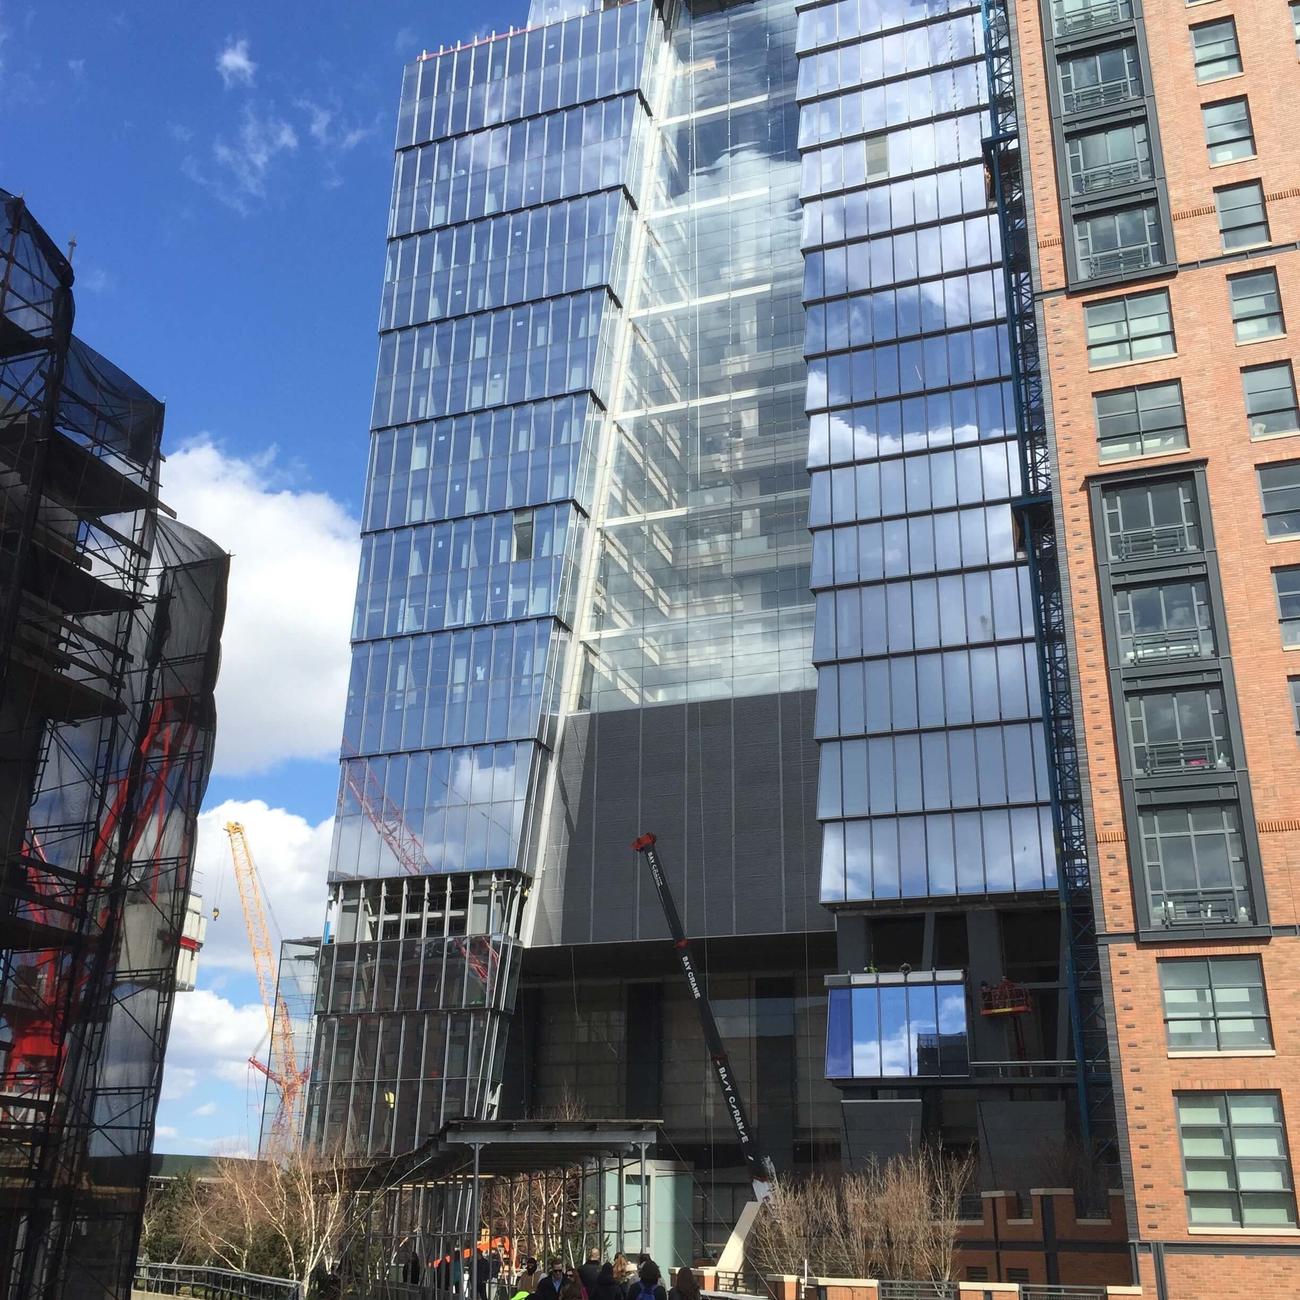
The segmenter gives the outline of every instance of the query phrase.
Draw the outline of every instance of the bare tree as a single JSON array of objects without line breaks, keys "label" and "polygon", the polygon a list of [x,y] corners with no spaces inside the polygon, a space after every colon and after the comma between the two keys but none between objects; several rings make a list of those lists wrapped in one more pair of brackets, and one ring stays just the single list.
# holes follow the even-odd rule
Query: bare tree
[{"label": "bare tree", "polygon": [[747,1246],[750,1261],[763,1272],[798,1273],[806,1266],[820,1276],[873,1277],[943,1281],[952,1277],[960,1200],[974,1173],[971,1159],[955,1159],[929,1146],[915,1152],[832,1177],[820,1175],[800,1180],[780,1178]]}]

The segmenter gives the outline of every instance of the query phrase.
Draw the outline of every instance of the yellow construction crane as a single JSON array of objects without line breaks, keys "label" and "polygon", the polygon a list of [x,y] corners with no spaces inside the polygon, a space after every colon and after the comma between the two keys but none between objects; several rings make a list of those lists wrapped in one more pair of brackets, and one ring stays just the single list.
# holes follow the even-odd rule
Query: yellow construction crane
[{"label": "yellow construction crane", "polygon": [[[269,930],[259,877],[243,824],[231,821],[224,828],[230,840],[233,865],[262,1001],[266,1013],[269,1038],[268,1063],[264,1064],[253,1055],[248,1063],[275,1083],[280,1093],[279,1103],[270,1132],[271,1152],[283,1149],[290,1139],[292,1121],[298,1098],[307,1080],[308,1071],[300,1069],[297,1063],[292,1024],[287,1005],[277,986],[277,961]],[[270,1061],[272,1049],[279,1048],[279,1069],[273,1069]]]}]

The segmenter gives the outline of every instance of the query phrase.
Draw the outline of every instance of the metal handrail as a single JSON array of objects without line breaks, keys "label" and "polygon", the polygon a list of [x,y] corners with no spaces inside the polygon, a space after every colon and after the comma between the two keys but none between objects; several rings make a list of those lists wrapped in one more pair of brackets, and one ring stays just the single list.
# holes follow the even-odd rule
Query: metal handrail
[{"label": "metal handrail", "polygon": [[1122,22],[1132,17],[1131,0],[1100,0],[1085,7],[1068,8],[1058,0],[1053,6],[1053,27],[1057,36],[1072,35],[1099,26]]},{"label": "metal handrail", "polygon": [[1126,273],[1157,265],[1162,256],[1155,246],[1147,244],[1089,255],[1084,260],[1089,278],[1098,278],[1108,275]]},{"label": "metal handrail", "polygon": [[1194,773],[1229,770],[1232,765],[1232,757],[1226,741],[1211,738],[1206,739],[1152,742],[1146,744],[1143,770],[1146,775],[1165,775],[1175,773]]},{"label": "metal handrail", "polygon": [[1112,540],[1116,558],[1120,560],[1140,559],[1187,552],[1199,549],[1199,536],[1193,525],[1176,524],[1147,528],[1126,530],[1114,535]]},{"label": "metal handrail", "polygon": [[1167,928],[1211,924],[1250,924],[1254,919],[1252,900],[1248,889],[1224,888],[1152,891],[1152,914],[1155,922]]},{"label": "metal handrail", "polygon": [[1164,631],[1134,634],[1120,640],[1125,647],[1124,655],[1127,662],[1137,664],[1148,662],[1164,662],[1169,660],[1203,658],[1212,655],[1214,650],[1212,633],[1210,629],[1172,629]]},{"label": "metal handrail", "polygon": [[1052,1284],[1022,1283],[1020,1287],[1020,1300],[1106,1300],[1107,1288],[1103,1286],[1065,1286]]},{"label": "metal handrail", "polygon": [[302,1287],[294,1280],[269,1277],[209,1266],[191,1266],[137,1261],[132,1288],[145,1294],[192,1297],[196,1300],[302,1300]]},{"label": "metal handrail", "polygon": [[1152,173],[1150,160],[1134,160],[1108,164],[1072,174],[1072,187],[1076,193],[1093,193],[1149,179]]},{"label": "metal handrail", "polygon": [[1128,101],[1141,97],[1141,84],[1130,78],[1119,80],[1111,81],[1073,91],[1064,97],[1066,101],[1064,107],[1066,112],[1078,112]]}]

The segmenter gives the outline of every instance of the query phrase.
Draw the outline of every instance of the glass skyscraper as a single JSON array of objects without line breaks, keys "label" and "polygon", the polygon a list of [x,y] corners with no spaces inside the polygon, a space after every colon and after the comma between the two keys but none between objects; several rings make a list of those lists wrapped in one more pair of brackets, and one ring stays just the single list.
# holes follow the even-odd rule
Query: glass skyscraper
[{"label": "glass skyscraper", "polygon": [[[341,789],[319,981],[307,1138],[385,1156],[409,1150],[455,1115],[540,1115],[573,1102],[588,1116],[663,1115],[673,1155],[709,1175],[704,1237],[734,1217],[718,1198],[748,1187],[655,899],[629,841],[655,830],[765,1147],[782,1169],[897,1149],[923,1130],[975,1147],[994,1133],[1014,1155],[1063,1125],[1068,1085],[1056,884],[1030,591],[1010,504],[1020,490],[998,223],[983,164],[986,82],[979,6],[950,0],[630,0],[534,0],[528,28],[427,55],[407,67],[401,104]],[[981,1014],[983,992],[1013,977],[1033,1006],[1015,1033]]]}]

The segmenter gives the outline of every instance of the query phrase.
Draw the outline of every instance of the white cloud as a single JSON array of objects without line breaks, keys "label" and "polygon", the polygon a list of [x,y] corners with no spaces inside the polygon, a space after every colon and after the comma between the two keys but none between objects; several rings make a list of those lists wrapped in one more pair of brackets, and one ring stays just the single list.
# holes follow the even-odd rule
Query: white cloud
[{"label": "white cloud", "polygon": [[209,990],[199,989],[178,995],[175,1002],[166,1056],[166,1070],[169,1077],[173,1071],[192,1072],[206,1080],[217,1078],[236,1087],[244,1087],[251,1069],[247,1059],[255,1053],[264,1061],[267,1048],[267,1025],[264,1011],[259,1002],[238,1006]]},{"label": "white cloud", "polygon": [[217,1105],[213,1102],[207,1102],[195,1108],[191,1113],[194,1118],[203,1118],[213,1116],[217,1111]]},{"label": "white cloud", "polygon": [[67,65],[70,71],[74,77],[79,79],[84,75],[86,63],[85,58],[74,58],[68,60]]},{"label": "white cloud", "polygon": [[236,85],[252,86],[258,65],[251,59],[249,52],[249,42],[246,37],[235,41],[232,37],[218,53],[215,66],[227,90]]},{"label": "white cloud", "polygon": [[359,525],[336,500],[322,493],[275,486],[274,450],[255,461],[227,455],[209,441],[199,441],[171,455],[164,468],[163,498],[182,518],[233,554],[218,691],[217,772],[234,773],[262,772],[289,758],[325,758],[338,751],[349,664],[348,641],[359,551]]},{"label": "white cloud", "polygon": [[[220,969],[250,972],[254,970],[231,859],[230,841],[223,827],[230,821],[242,822],[270,912],[267,924],[283,938],[314,936],[321,932],[325,905],[325,885],[333,823],[332,817],[314,826],[296,814],[255,801],[228,800],[205,811],[199,816],[195,865],[198,889],[210,918],[199,961],[203,985],[212,983],[208,976]],[[220,915],[211,920],[212,907],[219,907]]]},{"label": "white cloud", "polygon": [[174,1127],[165,1125],[160,1125],[155,1128],[155,1139],[172,1139],[178,1136],[178,1132]]}]

